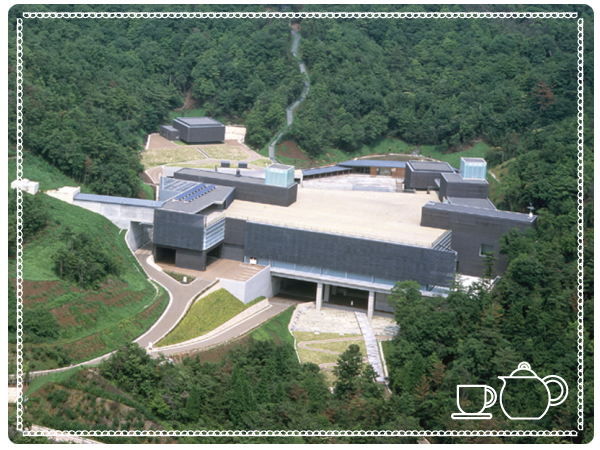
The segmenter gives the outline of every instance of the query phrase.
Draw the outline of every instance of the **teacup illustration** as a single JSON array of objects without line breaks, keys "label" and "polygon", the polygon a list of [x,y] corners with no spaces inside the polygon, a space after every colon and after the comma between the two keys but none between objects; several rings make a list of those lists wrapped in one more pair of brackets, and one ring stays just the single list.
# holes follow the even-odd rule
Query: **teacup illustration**
[{"label": "teacup illustration", "polygon": [[456,420],[475,419],[491,419],[493,414],[482,412],[486,409],[494,405],[497,399],[496,391],[492,388],[486,385],[457,385],[457,405],[461,413],[454,413],[451,417]]},{"label": "teacup illustration", "polygon": [[[536,373],[532,371],[530,365],[526,362],[521,362],[516,370],[511,373],[510,376],[503,376],[499,377],[504,384],[500,392],[500,404],[503,411],[508,418],[512,420],[537,420],[542,418],[547,412],[550,407],[559,405],[564,402],[568,395],[568,385],[561,377],[554,375],[550,375],[542,379]],[[558,396],[553,397],[548,385],[554,383],[560,387],[561,391]]]}]

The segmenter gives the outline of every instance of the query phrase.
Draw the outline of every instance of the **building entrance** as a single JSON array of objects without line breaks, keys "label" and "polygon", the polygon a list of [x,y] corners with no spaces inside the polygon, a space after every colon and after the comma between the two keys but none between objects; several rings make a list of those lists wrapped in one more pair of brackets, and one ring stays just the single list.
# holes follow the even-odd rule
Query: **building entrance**
[{"label": "building entrance", "polygon": [[317,285],[316,283],[292,279],[283,278],[281,281],[281,286],[278,295],[300,300],[311,301],[315,300]]},{"label": "building entrance", "polygon": [[368,299],[369,295],[368,291],[342,287],[331,286],[329,294],[329,303],[339,305],[351,307],[366,310],[368,309]]},{"label": "building entrance", "polygon": [[175,265],[176,261],[176,249],[168,248],[167,247],[155,246],[155,263],[162,263],[166,264]]}]

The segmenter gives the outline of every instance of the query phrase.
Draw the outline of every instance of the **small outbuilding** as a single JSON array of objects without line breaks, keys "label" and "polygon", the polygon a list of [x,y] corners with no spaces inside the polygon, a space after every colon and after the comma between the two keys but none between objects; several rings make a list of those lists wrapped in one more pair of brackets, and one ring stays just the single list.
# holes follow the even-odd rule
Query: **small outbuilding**
[{"label": "small outbuilding", "polygon": [[173,120],[173,127],[179,131],[179,138],[183,141],[189,144],[197,144],[213,142],[223,142],[225,139],[225,126],[219,122],[209,117],[181,117]]},{"label": "small outbuilding", "polygon": [[34,195],[38,192],[39,188],[39,182],[33,181],[29,181],[31,180],[25,178],[20,180],[15,180],[11,182],[11,189],[19,189],[30,194]]},{"label": "small outbuilding", "polygon": [[161,125],[160,128],[159,132],[160,136],[161,136],[169,140],[175,140],[179,139],[179,130],[178,130],[172,126],[168,125]]}]

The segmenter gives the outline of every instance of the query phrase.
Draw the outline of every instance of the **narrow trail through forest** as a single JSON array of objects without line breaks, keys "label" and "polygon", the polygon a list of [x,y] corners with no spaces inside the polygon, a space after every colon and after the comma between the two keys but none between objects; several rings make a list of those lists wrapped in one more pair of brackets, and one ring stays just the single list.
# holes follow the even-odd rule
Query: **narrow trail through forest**
[{"label": "narrow trail through forest", "polygon": [[291,51],[294,57],[298,58],[299,68],[302,74],[305,75],[304,83],[304,87],[302,92],[300,98],[286,109],[286,126],[269,145],[269,158],[274,162],[278,162],[275,153],[275,147],[286,131],[291,125],[293,121],[293,111],[305,100],[310,88],[306,67],[300,58],[297,52],[300,38],[300,34],[296,29],[292,27],[293,42],[292,43]]}]

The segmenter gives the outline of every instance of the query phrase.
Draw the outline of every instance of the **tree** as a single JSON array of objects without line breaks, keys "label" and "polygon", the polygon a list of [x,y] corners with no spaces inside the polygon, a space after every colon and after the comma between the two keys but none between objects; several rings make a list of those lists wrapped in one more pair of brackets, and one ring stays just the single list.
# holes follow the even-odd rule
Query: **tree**
[{"label": "tree", "polygon": [[194,384],[190,390],[189,395],[186,402],[186,410],[188,418],[192,422],[196,422],[200,416],[202,404],[201,397],[200,389]]},{"label": "tree", "polygon": [[351,344],[346,351],[341,354],[337,361],[337,365],[333,368],[333,372],[337,379],[334,385],[336,398],[345,398],[353,396],[357,390],[357,379],[362,370],[362,355],[359,346],[355,344]]}]

